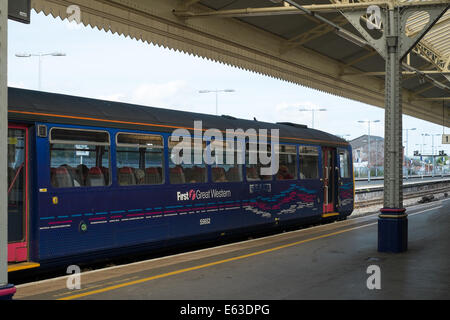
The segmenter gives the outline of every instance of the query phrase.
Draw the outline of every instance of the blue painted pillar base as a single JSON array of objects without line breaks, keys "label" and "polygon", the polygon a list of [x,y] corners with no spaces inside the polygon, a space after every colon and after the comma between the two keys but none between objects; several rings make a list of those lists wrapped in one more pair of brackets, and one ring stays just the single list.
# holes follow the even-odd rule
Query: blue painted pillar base
[{"label": "blue painted pillar base", "polygon": [[2,287],[0,287],[0,300],[12,300],[12,298],[16,292],[16,289],[14,285],[10,284],[7,285]]},{"label": "blue painted pillar base", "polygon": [[381,209],[378,222],[378,252],[385,252],[398,253],[407,251],[408,245],[408,223],[406,209]]}]

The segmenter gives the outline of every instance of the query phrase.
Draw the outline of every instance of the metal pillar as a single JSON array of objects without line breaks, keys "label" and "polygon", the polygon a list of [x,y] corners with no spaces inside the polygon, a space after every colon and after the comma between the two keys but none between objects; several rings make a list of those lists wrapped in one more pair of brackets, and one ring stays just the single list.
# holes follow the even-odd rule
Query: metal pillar
[{"label": "metal pillar", "polygon": [[370,184],[371,172],[371,149],[370,132],[370,119],[368,122],[368,181]]},{"label": "metal pillar", "polygon": [[376,139],[376,160],[375,167],[376,173],[376,177],[378,177],[378,139]]},{"label": "metal pillar", "polygon": [[[401,82],[402,60],[443,15],[449,7],[448,3],[431,4],[418,7],[411,6],[407,8],[401,8],[391,1],[388,6],[372,12],[360,10],[356,10],[352,12],[343,12],[343,14],[368,43],[384,58],[386,63],[385,90],[385,120],[384,185],[384,206],[380,213],[378,223],[378,252],[402,252],[407,250],[408,224],[406,211],[403,205],[403,178],[402,165],[403,161],[402,138],[402,117]],[[407,37],[405,33],[407,18],[418,11],[426,11],[429,15],[429,20],[424,26],[422,30],[412,37]],[[374,21],[381,21],[384,29],[380,37],[374,38],[360,22],[362,15],[380,14]]]},{"label": "metal pillar", "polygon": [[434,136],[435,135],[431,134],[432,140],[432,164],[433,168],[432,169],[432,176],[434,179],[435,173],[435,164],[434,147]]},{"label": "metal pillar", "polygon": [[7,45],[8,1],[0,1],[0,151],[0,237],[0,299],[11,299],[16,290],[14,286],[8,284],[7,257],[8,226],[7,221],[7,187],[7,129],[8,125],[7,116]]},{"label": "metal pillar", "polygon": [[385,89],[385,147],[384,170],[384,205],[379,216],[378,225],[378,250],[382,252],[402,252],[407,250],[408,224],[406,211],[403,207],[403,168],[402,117],[401,84],[401,63],[399,37],[401,28],[400,25],[400,11],[394,8],[387,11],[385,29],[386,33],[386,66]]}]

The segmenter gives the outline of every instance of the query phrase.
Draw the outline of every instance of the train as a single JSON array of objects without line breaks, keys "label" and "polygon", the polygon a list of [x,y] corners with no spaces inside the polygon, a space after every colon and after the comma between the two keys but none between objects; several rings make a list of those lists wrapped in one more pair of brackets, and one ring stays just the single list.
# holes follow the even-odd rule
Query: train
[{"label": "train", "polygon": [[[77,263],[139,252],[145,252],[221,239],[228,236],[294,225],[302,225],[346,219],[354,209],[355,190],[351,146],[345,139],[299,124],[286,122],[276,123],[239,119],[227,115],[217,116],[15,88],[9,87],[8,92],[8,267],[9,272],[26,269]],[[263,139],[269,159],[278,159],[277,171],[262,175],[264,165],[252,163],[253,143],[264,131],[277,133],[277,137],[267,134]],[[213,129],[221,134],[235,129],[235,139],[209,137],[201,134]],[[174,153],[182,144],[196,147],[191,154]],[[226,158],[227,153],[233,161],[218,161],[220,155]],[[178,162],[180,156],[198,160]],[[195,125],[201,121],[201,131]]]}]

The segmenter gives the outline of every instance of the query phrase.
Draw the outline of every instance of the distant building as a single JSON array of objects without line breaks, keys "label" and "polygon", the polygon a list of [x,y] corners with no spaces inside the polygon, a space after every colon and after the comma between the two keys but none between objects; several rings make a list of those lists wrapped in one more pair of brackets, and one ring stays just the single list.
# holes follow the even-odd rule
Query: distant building
[{"label": "distant building", "polygon": [[[369,138],[368,135],[364,135],[350,141],[353,151],[353,161],[357,167],[359,163],[360,164],[367,167],[369,150],[368,143]],[[370,167],[382,167],[384,164],[384,138],[370,135]]]}]

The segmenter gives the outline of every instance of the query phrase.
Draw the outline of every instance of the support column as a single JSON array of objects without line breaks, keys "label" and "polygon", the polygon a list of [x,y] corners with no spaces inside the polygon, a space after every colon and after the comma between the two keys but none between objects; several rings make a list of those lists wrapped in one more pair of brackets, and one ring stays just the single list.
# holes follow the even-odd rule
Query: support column
[{"label": "support column", "polygon": [[[353,26],[376,51],[385,59],[386,65],[385,90],[385,124],[384,195],[384,206],[379,216],[378,225],[378,252],[402,252],[407,250],[408,226],[406,211],[403,205],[403,179],[402,164],[403,160],[402,137],[402,117],[401,76],[402,60],[445,13],[450,7],[449,2],[425,4],[414,6],[402,7],[401,3],[390,2],[387,7],[380,8],[380,10],[355,10],[342,12]],[[426,11],[429,15],[429,20],[416,35],[409,37],[405,34],[407,19],[413,14],[420,11]],[[369,31],[375,26],[364,28],[360,21],[364,15],[370,15],[370,20],[381,21],[383,28],[380,37],[373,37]],[[381,24],[374,27],[380,30]]]},{"label": "support column", "polygon": [[8,1],[0,1],[0,300],[5,299],[11,299],[17,289],[12,285],[8,284],[7,247],[8,238],[7,234],[8,230],[7,217],[7,160],[7,129],[8,125],[7,114],[7,45],[8,5]]},{"label": "support column", "polygon": [[384,206],[379,216],[378,225],[378,251],[383,252],[402,252],[407,250],[408,228],[408,224],[406,211],[403,207],[403,183],[402,160],[403,155],[402,150],[402,112],[401,89],[401,61],[399,40],[400,30],[400,12],[396,7],[387,11],[386,18],[386,66],[385,89],[385,147],[384,170]]}]

